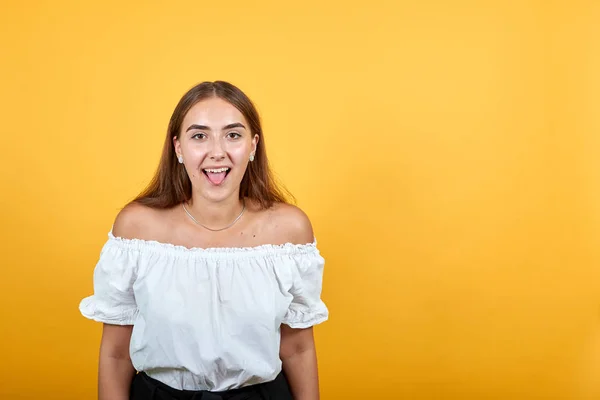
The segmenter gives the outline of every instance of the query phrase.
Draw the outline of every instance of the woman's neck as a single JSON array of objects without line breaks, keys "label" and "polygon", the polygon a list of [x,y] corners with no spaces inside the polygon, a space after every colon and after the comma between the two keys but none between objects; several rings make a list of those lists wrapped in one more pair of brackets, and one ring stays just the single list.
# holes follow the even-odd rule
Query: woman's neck
[{"label": "woman's neck", "polygon": [[186,208],[199,223],[213,229],[219,229],[225,227],[230,224],[239,216],[242,211],[244,204],[239,198],[239,195],[235,194],[224,200],[219,202],[215,202],[198,195],[193,194],[191,199],[186,204]]}]

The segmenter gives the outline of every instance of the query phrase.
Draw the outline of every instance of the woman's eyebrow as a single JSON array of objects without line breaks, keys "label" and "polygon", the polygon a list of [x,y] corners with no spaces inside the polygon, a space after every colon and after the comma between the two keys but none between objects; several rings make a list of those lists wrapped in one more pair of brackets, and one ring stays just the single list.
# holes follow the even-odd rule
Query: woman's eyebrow
[{"label": "woman's eyebrow", "polygon": [[[186,130],[186,132],[194,129],[205,130],[211,130],[211,128],[205,125],[191,124]],[[226,125],[222,128],[223,130],[235,128],[240,128],[247,129],[243,124],[239,123],[234,123]]]}]

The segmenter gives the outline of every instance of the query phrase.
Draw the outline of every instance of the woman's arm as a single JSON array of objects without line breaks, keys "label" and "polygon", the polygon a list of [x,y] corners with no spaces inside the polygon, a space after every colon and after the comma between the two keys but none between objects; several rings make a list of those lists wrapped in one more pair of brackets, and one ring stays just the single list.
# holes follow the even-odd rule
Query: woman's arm
[{"label": "woman's arm", "polygon": [[280,356],[283,364],[283,368],[289,382],[294,400],[319,400],[319,388],[316,351],[315,346],[312,327],[305,329],[293,329],[286,325],[281,325],[281,339]]},{"label": "woman's arm", "polygon": [[124,326],[104,324],[100,348],[98,378],[98,400],[128,400],[130,393],[130,387],[135,371],[129,356],[129,347],[131,336],[133,326],[129,325]]}]

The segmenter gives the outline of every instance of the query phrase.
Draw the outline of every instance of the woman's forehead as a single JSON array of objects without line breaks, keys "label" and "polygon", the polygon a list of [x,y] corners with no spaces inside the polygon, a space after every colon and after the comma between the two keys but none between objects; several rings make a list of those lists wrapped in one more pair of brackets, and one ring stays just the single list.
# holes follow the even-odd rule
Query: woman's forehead
[{"label": "woman's forehead", "polygon": [[234,106],[225,100],[215,97],[199,101],[194,106],[193,105],[186,115],[183,122],[184,126],[192,123],[209,126],[212,128],[220,128],[231,123],[240,122],[247,126],[247,122],[241,112]]}]

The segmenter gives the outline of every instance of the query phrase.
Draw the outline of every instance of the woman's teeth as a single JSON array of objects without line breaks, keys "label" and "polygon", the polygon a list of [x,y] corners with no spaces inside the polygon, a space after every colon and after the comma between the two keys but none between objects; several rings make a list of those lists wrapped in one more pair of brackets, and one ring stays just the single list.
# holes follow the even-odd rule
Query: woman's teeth
[{"label": "woman's teeth", "polygon": [[226,168],[212,169],[205,169],[204,171],[212,173],[217,173],[226,172],[230,169],[225,167]]}]

